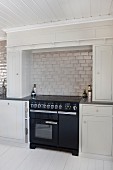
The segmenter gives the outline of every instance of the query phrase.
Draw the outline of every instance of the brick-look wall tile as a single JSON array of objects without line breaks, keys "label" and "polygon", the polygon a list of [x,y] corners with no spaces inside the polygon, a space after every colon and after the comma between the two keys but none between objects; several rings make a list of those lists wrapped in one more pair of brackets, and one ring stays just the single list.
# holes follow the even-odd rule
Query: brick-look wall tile
[{"label": "brick-look wall tile", "polygon": [[6,57],[6,41],[0,41],[0,87],[2,87],[2,85],[4,78],[6,78],[7,73],[6,69],[7,71]]},{"label": "brick-look wall tile", "polygon": [[69,95],[73,96],[78,95],[82,95],[84,87],[85,88],[87,88],[88,84],[92,84],[92,52],[88,50],[86,51],[73,51],[55,52],[41,53],[33,54],[32,59],[32,75],[33,79],[32,82],[37,84],[37,94],[54,95]]}]

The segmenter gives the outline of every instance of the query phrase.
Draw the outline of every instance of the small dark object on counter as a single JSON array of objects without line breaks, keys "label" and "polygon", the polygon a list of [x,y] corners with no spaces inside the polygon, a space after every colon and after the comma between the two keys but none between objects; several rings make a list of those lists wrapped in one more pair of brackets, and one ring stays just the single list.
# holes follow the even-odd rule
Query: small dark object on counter
[{"label": "small dark object on counter", "polygon": [[32,99],[35,99],[36,97],[36,92],[35,94],[34,90],[32,90],[31,95]]},{"label": "small dark object on counter", "polygon": [[88,100],[91,101],[92,99],[92,90],[91,85],[88,85]]},{"label": "small dark object on counter", "polygon": [[2,95],[5,95],[6,97],[6,79],[4,79],[2,86]]},{"label": "small dark object on counter", "polygon": [[36,94],[34,90],[34,89],[33,87],[31,94],[31,98],[34,99],[36,98]]},{"label": "small dark object on counter", "polygon": [[86,88],[85,90],[84,88],[84,91],[82,95],[82,98],[87,98]]},{"label": "small dark object on counter", "polygon": [[36,84],[34,84],[32,89],[31,96],[32,99],[36,99]]},{"label": "small dark object on counter", "polygon": [[36,85],[35,83],[33,88],[35,93],[36,93]]}]

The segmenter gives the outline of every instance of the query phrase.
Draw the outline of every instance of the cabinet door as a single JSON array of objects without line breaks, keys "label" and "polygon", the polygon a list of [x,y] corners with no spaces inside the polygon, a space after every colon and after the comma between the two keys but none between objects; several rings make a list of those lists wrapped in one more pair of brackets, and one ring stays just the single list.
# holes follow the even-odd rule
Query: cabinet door
[{"label": "cabinet door", "polygon": [[0,137],[3,137],[12,139],[23,140],[24,138],[24,130],[25,128],[24,121],[25,123],[23,111],[23,106],[21,101],[2,101],[4,102],[0,102],[0,118],[1,116],[0,123]]},{"label": "cabinet door", "polygon": [[110,117],[101,117],[87,116],[83,116],[82,123],[82,152],[87,153],[91,153],[98,154],[107,155],[111,156],[112,148],[112,118]]},{"label": "cabinet door", "polygon": [[8,52],[7,63],[7,71],[8,69],[7,74],[7,97],[17,97],[21,96],[21,70],[20,72],[21,68],[20,70],[21,65],[21,61],[20,52]]},{"label": "cabinet door", "polygon": [[23,108],[22,102],[18,101],[11,101],[10,103],[9,101],[8,110],[8,114],[7,112],[8,120],[7,126],[8,130],[8,138],[12,138],[19,139],[19,140],[23,139],[23,134],[24,126],[23,128],[24,124],[23,125],[24,121]]},{"label": "cabinet door", "polygon": [[8,107],[7,109],[8,104],[6,104],[6,101],[4,102],[1,101],[0,104],[0,137],[7,137],[8,132],[7,125],[8,119],[7,115],[8,111]]},{"label": "cabinet door", "polygon": [[61,147],[74,149],[78,149],[79,141],[79,124],[78,117],[72,115],[60,114],[59,117],[59,146]]},{"label": "cabinet door", "polygon": [[113,61],[112,62],[113,55],[112,50],[112,46],[96,46],[94,50],[95,50],[94,63],[94,73],[93,71],[94,77],[94,84],[93,84],[94,86],[93,91],[94,89],[93,94],[94,100],[99,100],[112,101],[112,75],[113,77],[112,73],[112,69]]}]

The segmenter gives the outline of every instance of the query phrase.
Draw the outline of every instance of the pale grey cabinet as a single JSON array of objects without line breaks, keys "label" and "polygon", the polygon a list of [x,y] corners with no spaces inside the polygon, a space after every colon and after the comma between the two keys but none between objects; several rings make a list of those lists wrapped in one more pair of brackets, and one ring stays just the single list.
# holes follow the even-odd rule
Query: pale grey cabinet
[{"label": "pale grey cabinet", "polygon": [[86,104],[80,104],[80,149],[81,153],[88,154],[106,156],[110,157],[113,155],[112,152],[112,145],[113,141],[112,136],[113,131],[112,130],[112,120],[113,106],[111,105],[104,105]]},{"label": "pale grey cabinet", "polygon": [[93,101],[113,101],[113,46],[111,45],[102,45],[100,46],[94,46],[93,51]]}]

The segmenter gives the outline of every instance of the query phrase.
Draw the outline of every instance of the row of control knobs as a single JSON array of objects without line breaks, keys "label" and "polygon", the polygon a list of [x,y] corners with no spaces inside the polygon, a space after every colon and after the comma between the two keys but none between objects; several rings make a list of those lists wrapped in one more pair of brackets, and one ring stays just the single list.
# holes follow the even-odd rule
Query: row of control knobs
[{"label": "row of control knobs", "polygon": [[44,104],[39,104],[41,103],[38,104],[34,103],[36,104],[31,104],[31,108],[34,109],[57,109],[55,110],[60,109],[62,109],[62,105],[58,105],[60,106],[52,104],[46,104],[48,105]]},{"label": "row of control knobs", "polygon": [[[50,109],[54,110],[52,109],[58,110],[62,110],[63,106],[64,105],[60,104],[59,105],[57,104],[53,105],[55,104],[49,104],[49,102],[46,106],[46,104],[42,104],[38,103],[38,105],[36,102],[35,104],[31,104],[31,109]],[[75,111],[77,110],[77,106],[75,105],[74,104],[72,109]],[[71,110],[67,107],[65,107],[65,110]]]}]

